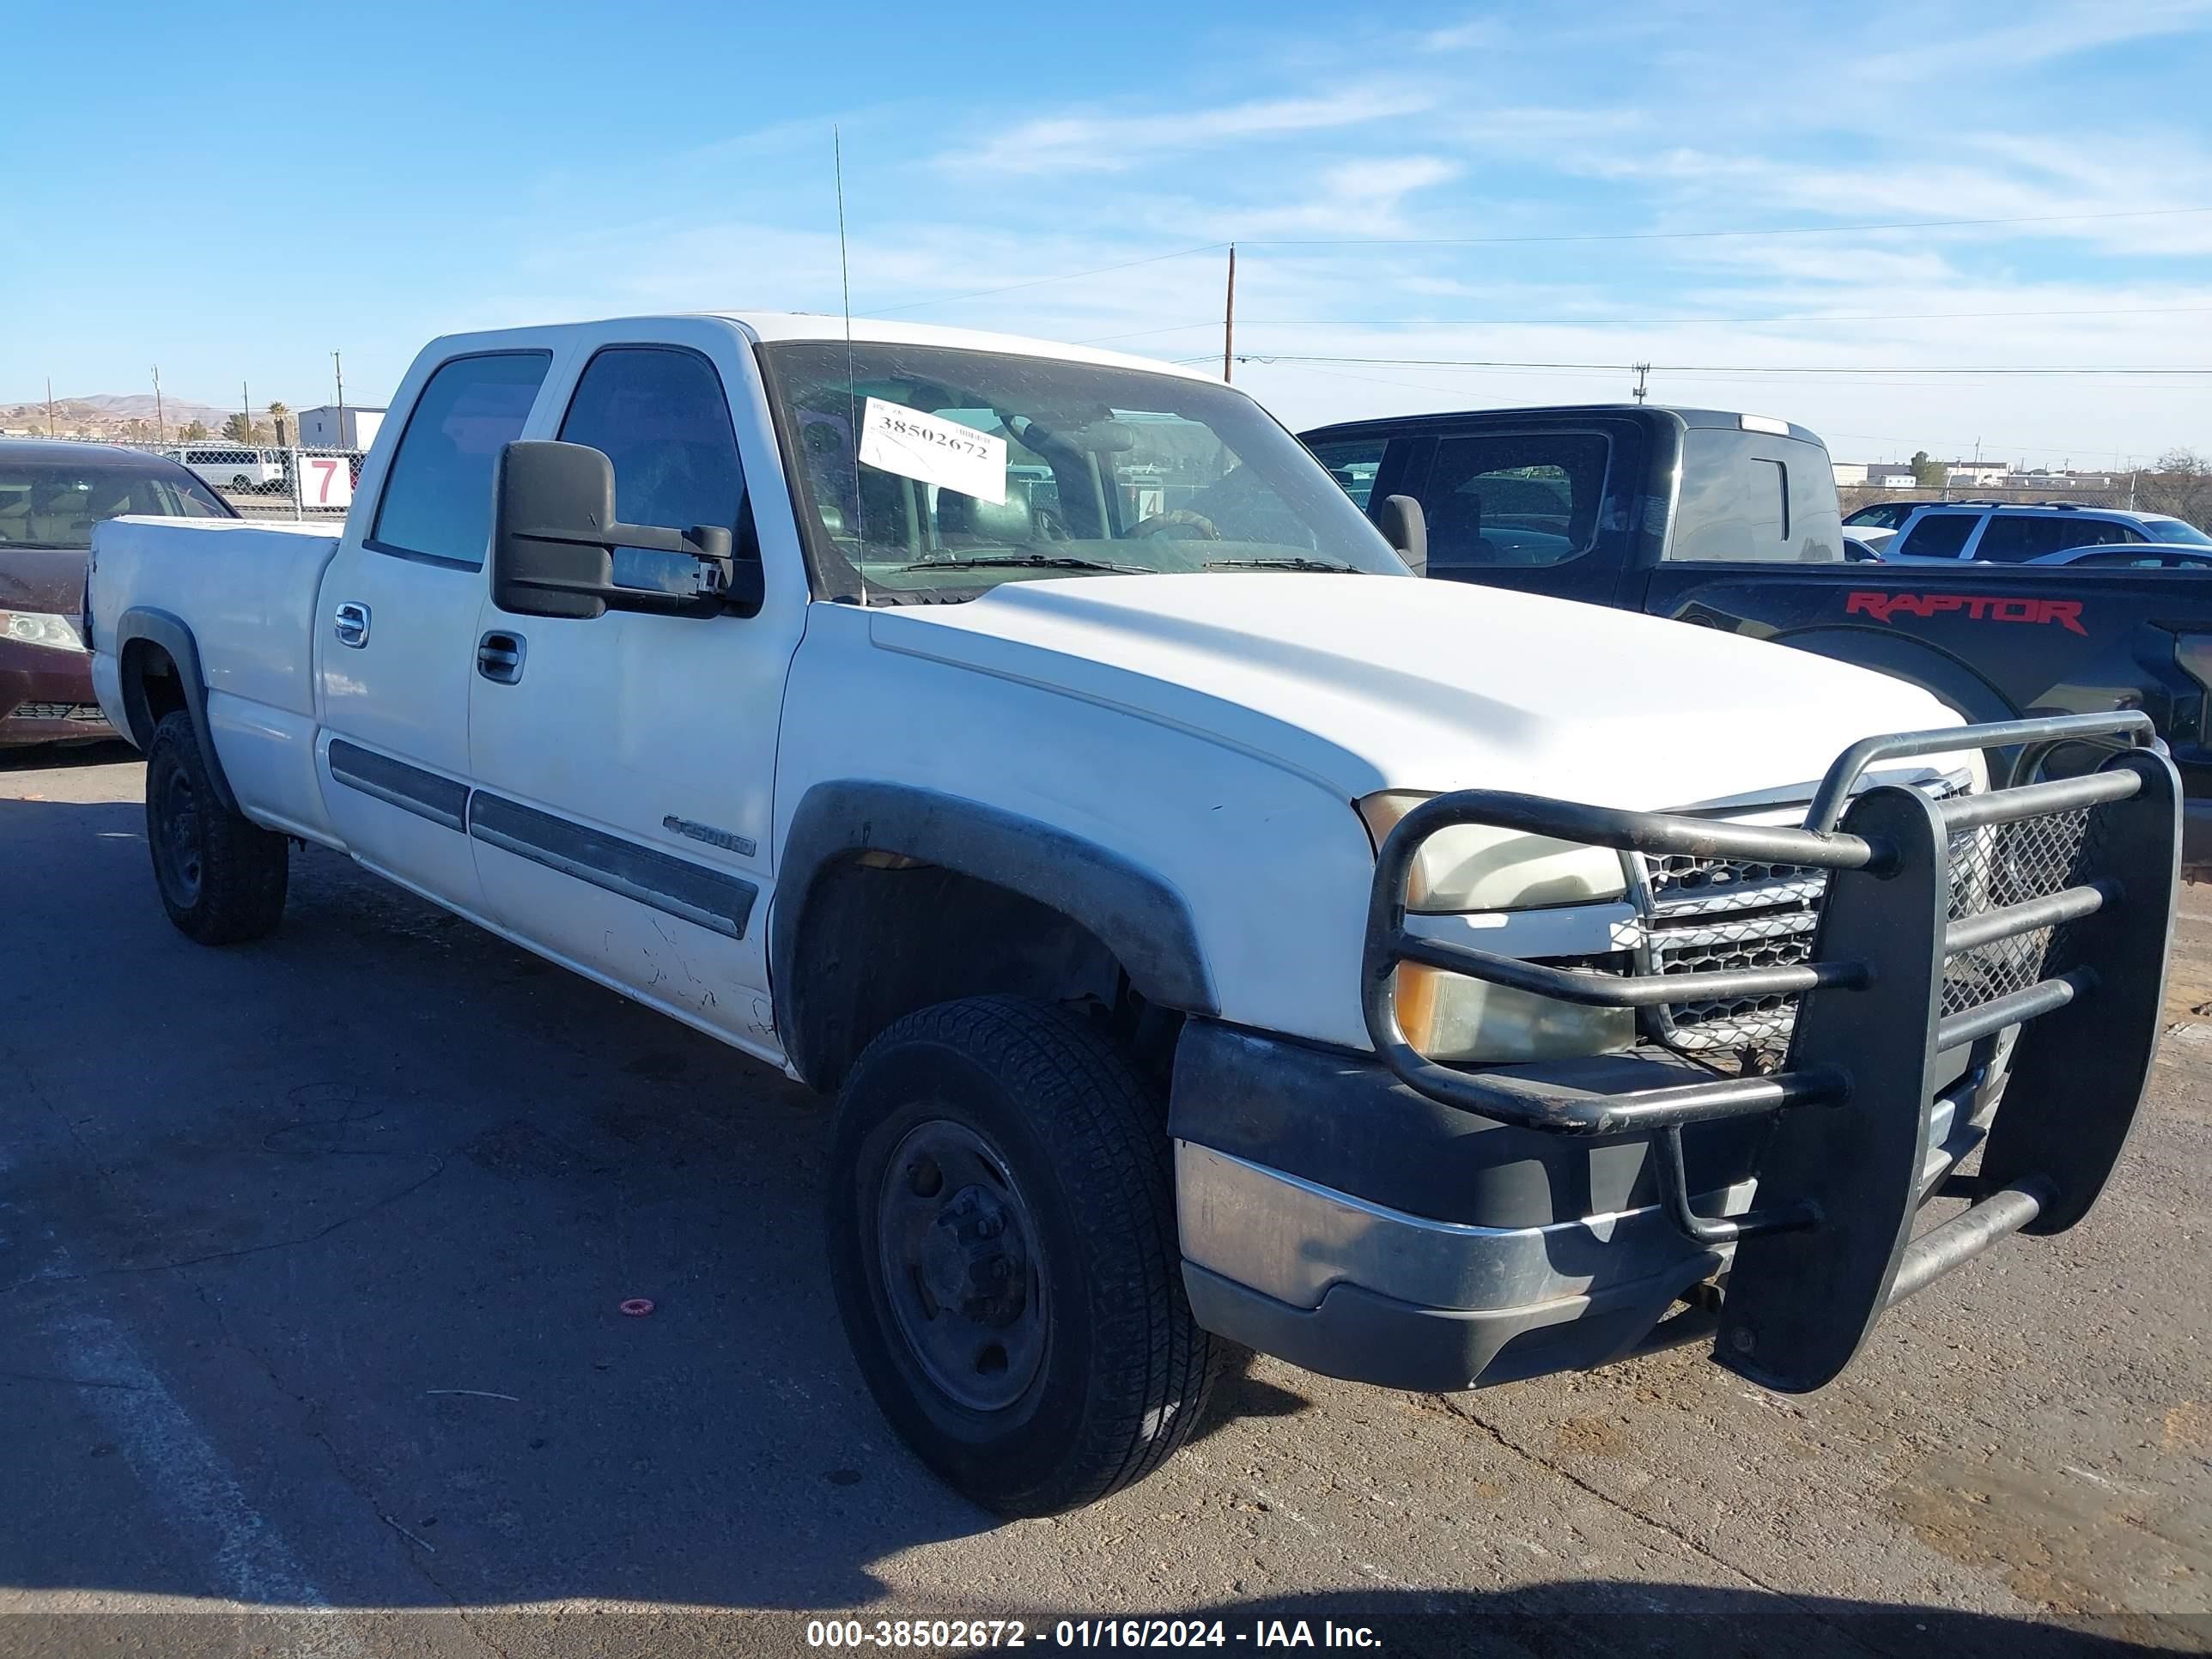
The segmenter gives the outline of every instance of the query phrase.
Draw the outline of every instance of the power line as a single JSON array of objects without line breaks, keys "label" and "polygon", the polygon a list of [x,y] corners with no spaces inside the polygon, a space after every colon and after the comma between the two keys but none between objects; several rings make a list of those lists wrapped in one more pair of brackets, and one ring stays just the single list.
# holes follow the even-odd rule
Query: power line
[{"label": "power line", "polygon": [[1275,364],[1328,364],[1413,368],[1633,372],[1641,366],[1655,373],[1728,374],[1883,376],[1889,375],[2091,376],[2186,377],[2212,375],[2212,367],[2115,365],[1940,366],[1916,365],[1853,366],[1848,365],[1720,365],[1441,359],[1255,353],[1238,355],[1237,362]]},{"label": "power line", "polygon": [[1593,233],[1559,235],[1519,235],[1472,238],[1381,238],[1267,240],[1238,238],[1245,246],[1313,247],[1408,246],[1458,246],[1690,240],[1863,233],[2164,217],[2212,213],[2212,207],[2197,207],[1840,225],[1810,225],[1714,230]]},{"label": "power line", "polygon": [[[1849,234],[2170,217],[2212,213],[2212,205],[2177,208],[1839,225],[1808,225],[1677,231],[1616,232],[1459,238],[1371,238],[1270,240],[1236,238],[1247,247],[1474,246],[1705,240]],[[1175,258],[1224,250],[1230,245],[1225,240],[1088,269],[894,306],[868,307],[875,314],[930,307],[1127,270]]]},{"label": "power line", "polygon": [[[1949,320],[2212,313],[2212,306],[2188,306],[2030,310],[1859,313],[1807,313],[1743,317],[1698,316],[1588,319],[1547,318],[1246,319],[1246,326],[1432,327],[1511,326],[1563,328],[1643,327],[1914,320]],[[1082,343],[1101,343],[1215,327],[1219,319],[1207,320],[1088,338]]]}]

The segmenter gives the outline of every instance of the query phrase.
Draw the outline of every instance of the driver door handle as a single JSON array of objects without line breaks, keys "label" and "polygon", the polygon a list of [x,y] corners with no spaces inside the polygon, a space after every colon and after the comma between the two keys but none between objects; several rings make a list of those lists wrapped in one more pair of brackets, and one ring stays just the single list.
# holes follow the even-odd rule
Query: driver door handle
[{"label": "driver door handle", "polygon": [[337,605],[333,617],[334,635],[341,645],[356,648],[365,647],[369,637],[371,614],[368,605],[356,602],[345,602]]},{"label": "driver door handle", "polygon": [[498,684],[513,684],[521,678],[527,644],[521,635],[501,630],[485,632],[479,642],[477,653],[477,672],[485,678]]}]

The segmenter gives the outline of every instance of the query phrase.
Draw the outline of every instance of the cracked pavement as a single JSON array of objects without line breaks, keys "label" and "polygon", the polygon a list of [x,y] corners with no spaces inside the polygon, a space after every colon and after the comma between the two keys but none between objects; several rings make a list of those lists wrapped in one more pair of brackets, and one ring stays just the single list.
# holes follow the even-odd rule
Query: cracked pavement
[{"label": "cracked pavement", "polygon": [[2069,1653],[2099,1645],[2201,1651],[2212,1633],[2212,1360],[2207,1357],[2212,1116],[2212,899],[2188,894],[2154,1100],[2107,1199],[2076,1234],[1997,1251],[1886,1318],[1853,1371],[1817,1396],[1768,1395],[1686,1351],[1479,1395],[1417,1397],[1350,1387],[1259,1359],[1234,1378],[1203,1439],[1152,1480],[1075,1516],[1001,1525],[939,1488],[886,1434],[846,1355],[822,1268],[817,1199],[828,1117],[820,1102],[774,1073],[313,851],[297,856],[286,926],[271,941],[228,952],[192,947],[165,922],[145,864],[138,765],[111,749],[66,760],[0,760],[0,858],[9,906],[0,965],[0,1653],[82,1654],[108,1638],[168,1652],[551,1654],[803,1651],[806,1617],[1221,1618],[1231,1648],[1272,1617],[1371,1626],[1397,1653]]}]

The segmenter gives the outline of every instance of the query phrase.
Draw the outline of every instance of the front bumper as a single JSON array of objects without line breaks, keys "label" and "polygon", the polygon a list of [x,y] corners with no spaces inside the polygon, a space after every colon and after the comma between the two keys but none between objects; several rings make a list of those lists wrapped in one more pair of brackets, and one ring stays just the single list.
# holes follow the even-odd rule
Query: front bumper
[{"label": "front bumper", "polygon": [[[1799,829],[1772,828],[1475,790],[1431,799],[1406,816],[1379,848],[1359,989],[1373,1056],[1305,1048],[1200,1021],[1184,1029],[1171,1103],[1186,1285],[1202,1326],[1331,1374],[1413,1389],[1454,1389],[1604,1363],[1642,1346],[1711,1336],[1716,1361],[1770,1389],[1807,1392],[1847,1368],[1884,1310],[2012,1234],[2065,1231],[2096,1202],[2138,1113],[2160,1018],[2182,819],[2177,775],[2140,714],[2061,717],[1864,739],[1830,768]],[[1464,823],[1690,861],[1717,916],[1753,929],[1767,876],[1814,880],[1819,919],[1802,960],[1738,959],[1613,974],[1520,960],[1409,931],[1404,894],[1423,841]],[[1648,1011],[1718,1005],[1787,1012],[1783,1062],[1724,1075],[1650,1053],[1541,1066],[1460,1067],[1430,1060],[1409,1043],[1396,1014],[1393,975],[1407,962],[1578,1005]],[[2128,743],[2094,773],[1940,800],[1910,787],[1858,787],[1874,760],[2007,743],[2094,739]],[[1916,1232],[1930,1197],[1966,1200],[1963,1212]],[[1979,1147],[1972,1176],[1951,1174],[1960,1157]]]},{"label": "front bumper", "polygon": [[93,687],[89,654],[13,642],[0,642],[0,746],[103,740],[117,735],[101,712]]},{"label": "front bumper", "polygon": [[[1676,1306],[1726,1271],[1733,1249],[1693,1243],[1665,1215],[1649,1135],[1576,1140],[1474,1117],[1425,1100],[1370,1056],[1320,1048],[1209,1021],[1191,1021],[1179,1044],[1171,1115],[1184,1280],[1198,1323],[1214,1333],[1329,1376],[1407,1390],[1452,1391],[1607,1364],[1643,1346]],[[1752,1208],[1759,1133],[1740,1120],[1685,1138],[1690,1179],[1702,1213],[1739,1217]],[[1930,1188],[1978,1142],[2002,1081],[2001,1065],[1961,1073],[1936,1099],[1922,1182]],[[1701,1075],[1674,1058],[1630,1056],[1509,1069],[1568,1086],[1626,1091]]]}]

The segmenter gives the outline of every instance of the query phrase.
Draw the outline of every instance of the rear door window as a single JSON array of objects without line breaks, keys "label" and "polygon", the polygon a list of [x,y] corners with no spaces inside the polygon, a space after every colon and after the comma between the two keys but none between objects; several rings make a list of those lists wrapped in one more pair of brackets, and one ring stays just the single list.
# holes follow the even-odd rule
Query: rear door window
[{"label": "rear door window", "polygon": [[1901,532],[1894,545],[1885,551],[1888,556],[1958,557],[1983,515],[1972,512],[1950,513],[1929,512],[1921,516]]},{"label": "rear door window", "polygon": [[493,513],[493,480],[501,449],[520,436],[551,359],[546,352],[481,354],[449,361],[434,373],[416,402],[390,468],[368,543],[374,550],[480,568],[486,555]]},{"label": "rear door window", "polygon": [[2026,562],[2077,546],[2120,543],[2136,539],[2129,527],[2110,520],[2045,515],[1998,514],[1993,514],[1972,554],[1976,561],[2009,563]]},{"label": "rear door window", "polygon": [[1611,442],[1600,432],[1565,431],[1547,433],[1449,435],[1440,438],[1421,498],[1427,526],[1429,566],[1432,571],[1475,568],[1549,566],[1574,559],[1594,545],[1604,500]]}]

